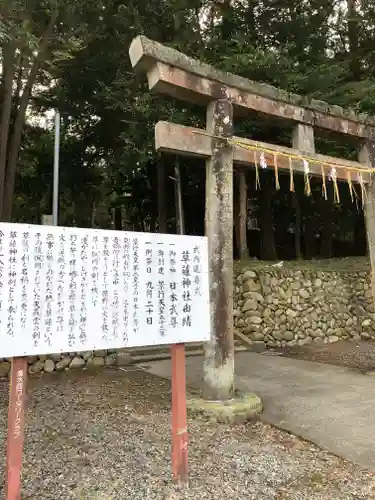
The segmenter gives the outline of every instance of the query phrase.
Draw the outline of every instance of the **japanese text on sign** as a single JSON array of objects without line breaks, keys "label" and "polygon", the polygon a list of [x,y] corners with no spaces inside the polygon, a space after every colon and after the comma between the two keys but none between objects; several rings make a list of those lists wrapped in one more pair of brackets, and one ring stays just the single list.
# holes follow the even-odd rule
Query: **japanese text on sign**
[{"label": "japanese text on sign", "polygon": [[209,339],[210,331],[208,288],[207,241],[202,237],[112,231],[0,223],[0,357],[7,357],[102,349],[204,341]]}]

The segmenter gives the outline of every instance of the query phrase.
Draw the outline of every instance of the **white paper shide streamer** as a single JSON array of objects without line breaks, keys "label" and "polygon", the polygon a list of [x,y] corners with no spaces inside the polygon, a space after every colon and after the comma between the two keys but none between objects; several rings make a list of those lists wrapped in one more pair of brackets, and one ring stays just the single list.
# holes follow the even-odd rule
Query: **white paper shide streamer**
[{"label": "white paper shide streamer", "polygon": [[262,169],[266,169],[268,167],[265,157],[264,152],[262,152],[261,151],[260,156],[259,162]]},{"label": "white paper shide streamer", "polygon": [[329,178],[332,182],[336,182],[337,178],[337,171],[335,167],[332,167],[329,174]]},{"label": "white paper shide streamer", "polygon": [[305,175],[309,175],[310,171],[310,169],[308,161],[305,159],[303,159],[303,163],[304,173]]}]

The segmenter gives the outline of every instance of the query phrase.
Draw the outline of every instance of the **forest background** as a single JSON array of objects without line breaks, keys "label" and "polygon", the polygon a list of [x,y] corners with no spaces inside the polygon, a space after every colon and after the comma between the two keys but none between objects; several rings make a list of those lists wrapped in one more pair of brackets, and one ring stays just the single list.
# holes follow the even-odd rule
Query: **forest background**
[{"label": "forest background", "polygon": [[[156,154],[154,147],[154,125],[160,119],[201,127],[205,126],[204,110],[149,92],[145,78],[134,74],[129,61],[128,49],[132,39],[141,34],[228,71],[293,92],[375,115],[375,6],[364,0],[169,0],[125,1],[105,0],[0,0],[0,57],[2,77],[0,87],[0,220],[40,224],[42,215],[52,213],[53,157],[53,110],[58,108],[61,114],[60,183],[60,208],[59,221],[61,225],[143,231],[176,231],[173,168],[177,160],[181,168],[186,234],[204,234],[205,171],[203,161]],[[295,177],[296,193],[290,193],[288,177],[281,177],[281,189],[276,191],[272,172],[262,172],[261,189],[255,190],[255,171],[247,171],[248,191],[248,247],[250,255],[265,260],[305,258],[326,258],[365,254],[366,248],[361,198],[352,203],[347,184],[340,185],[340,204],[335,203],[332,188],[327,199],[322,198],[320,181],[312,181],[312,196],[305,196],[303,177]],[[235,135],[287,146],[291,145],[292,127],[254,114],[235,122]],[[355,145],[333,137],[317,135],[316,152],[355,159]],[[158,178],[162,174],[166,180],[165,192],[158,192]],[[235,205],[238,196],[234,186]]]}]

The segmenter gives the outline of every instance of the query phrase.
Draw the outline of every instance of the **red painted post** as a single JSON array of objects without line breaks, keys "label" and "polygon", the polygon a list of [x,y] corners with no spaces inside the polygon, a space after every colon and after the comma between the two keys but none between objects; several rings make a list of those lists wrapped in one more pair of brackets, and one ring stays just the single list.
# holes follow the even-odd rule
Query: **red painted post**
[{"label": "red painted post", "polygon": [[24,436],[26,397],[27,371],[28,367],[27,358],[21,357],[12,359],[10,379],[9,411],[8,416],[7,450],[6,461],[6,477],[5,496],[6,500],[21,500],[21,473]]},{"label": "red painted post", "polygon": [[186,398],[186,378],[185,355],[185,349],[184,344],[173,344],[171,348],[172,378],[172,469],[174,480],[181,486],[188,486],[188,438],[187,421]]}]

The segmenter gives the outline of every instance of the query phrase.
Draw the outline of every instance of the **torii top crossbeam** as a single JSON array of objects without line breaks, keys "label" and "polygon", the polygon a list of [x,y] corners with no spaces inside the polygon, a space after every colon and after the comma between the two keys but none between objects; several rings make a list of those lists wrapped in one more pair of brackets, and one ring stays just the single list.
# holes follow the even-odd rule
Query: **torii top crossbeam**
[{"label": "torii top crossbeam", "polygon": [[138,36],[132,42],[129,51],[131,62],[135,70],[147,73],[150,89],[187,101],[205,105],[211,100],[223,98],[230,100],[234,106],[235,112],[245,108],[312,126],[345,134],[360,138],[372,137],[375,132],[375,119],[364,114],[357,114],[353,111],[334,105],[330,105],[325,102],[311,99],[276,88],[270,85],[254,82],[240,76],[219,70],[205,63],[142,36]]}]

